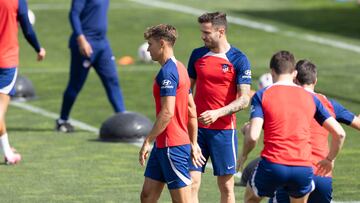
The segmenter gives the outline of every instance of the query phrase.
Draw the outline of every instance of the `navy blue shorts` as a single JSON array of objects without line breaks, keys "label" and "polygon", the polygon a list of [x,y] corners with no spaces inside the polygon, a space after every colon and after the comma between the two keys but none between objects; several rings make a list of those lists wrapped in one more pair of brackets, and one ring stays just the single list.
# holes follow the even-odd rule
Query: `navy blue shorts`
[{"label": "navy blue shorts", "polygon": [[[309,196],[308,203],[330,203],[332,199],[332,178],[328,177],[314,176],[313,179],[315,183],[315,191],[311,192]],[[281,188],[276,191],[274,197],[269,199],[269,203],[290,203],[290,200],[288,195],[284,188]]]},{"label": "navy blue shorts", "polygon": [[[211,158],[214,174],[215,176],[219,176],[235,174],[236,172],[237,144],[238,146],[237,140],[238,142],[236,131],[235,129],[223,130],[216,130],[200,128],[198,130],[198,143],[202,151],[203,156],[206,158],[206,163],[210,157]],[[196,168],[190,161],[190,170],[194,171],[198,171],[205,172],[205,168],[206,164],[204,166]]]},{"label": "navy blue shorts", "polygon": [[291,196],[295,198],[300,198],[311,192],[314,188],[313,175],[313,171],[312,167],[296,166],[289,166],[270,162],[263,158],[262,158],[257,167],[250,181],[250,185],[257,196],[262,197],[274,197],[274,193],[279,187],[283,186],[285,191]]},{"label": "navy blue shorts", "polygon": [[8,96],[13,96],[15,93],[15,83],[17,76],[17,68],[15,67],[11,68],[0,68],[0,93],[10,95]]},{"label": "navy blue shorts", "polygon": [[156,148],[155,143],[151,152],[146,168],[144,176],[161,182],[167,183],[168,189],[176,189],[184,187],[192,184],[191,179],[188,166],[189,166],[191,146],[189,145],[184,145],[172,147],[162,148]]}]

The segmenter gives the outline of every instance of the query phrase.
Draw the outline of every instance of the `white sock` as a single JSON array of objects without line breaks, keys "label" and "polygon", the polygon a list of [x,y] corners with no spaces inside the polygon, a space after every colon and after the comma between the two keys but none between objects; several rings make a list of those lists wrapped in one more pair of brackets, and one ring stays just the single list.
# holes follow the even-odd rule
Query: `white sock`
[{"label": "white sock", "polygon": [[13,157],[14,155],[14,154],[9,144],[8,137],[7,133],[3,134],[0,138],[0,148],[2,149],[2,153],[7,157]]},{"label": "white sock", "polygon": [[59,124],[62,124],[67,122],[67,120],[64,120],[60,118],[57,120]]}]

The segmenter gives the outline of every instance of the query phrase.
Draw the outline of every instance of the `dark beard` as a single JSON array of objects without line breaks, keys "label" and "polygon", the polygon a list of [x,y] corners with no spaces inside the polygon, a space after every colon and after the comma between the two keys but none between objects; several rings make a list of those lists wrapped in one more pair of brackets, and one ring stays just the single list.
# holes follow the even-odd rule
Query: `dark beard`
[{"label": "dark beard", "polygon": [[208,44],[204,43],[204,46],[209,49],[211,49],[215,48],[215,46],[211,44]]}]

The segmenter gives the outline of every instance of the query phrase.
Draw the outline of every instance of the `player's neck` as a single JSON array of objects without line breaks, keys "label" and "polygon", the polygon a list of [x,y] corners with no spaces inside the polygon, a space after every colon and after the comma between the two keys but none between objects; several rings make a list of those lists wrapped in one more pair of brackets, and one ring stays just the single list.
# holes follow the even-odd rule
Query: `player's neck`
[{"label": "player's neck", "polygon": [[173,49],[166,49],[163,54],[159,61],[158,61],[161,66],[162,66],[172,57],[174,57]]},{"label": "player's neck", "polygon": [[312,84],[309,85],[305,84],[303,85],[302,86],[302,87],[312,92],[314,92],[314,90],[315,86]]},{"label": "player's neck", "polygon": [[293,80],[294,78],[292,74],[279,74],[281,75],[277,75],[276,78],[272,78],[274,79],[274,82],[285,82],[294,83]]},{"label": "player's neck", "polygon": [[225,53],[229,51],[231,47],[231,46],[226,39],[222,41],[221,41],[217,47],[211,49],[212,52],[217,53]]}]

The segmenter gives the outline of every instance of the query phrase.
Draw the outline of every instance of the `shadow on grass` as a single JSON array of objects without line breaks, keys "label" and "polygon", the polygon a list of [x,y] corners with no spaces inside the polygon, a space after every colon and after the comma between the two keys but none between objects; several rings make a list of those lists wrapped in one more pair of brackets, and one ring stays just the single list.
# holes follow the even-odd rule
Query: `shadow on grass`
[{"label": "shadow on grass", "polygon": [[46,128],[32,127],[7,127],[7,131],[11,131],[24,132],[57,132],[53,129]]},{"label": "shadow on grass", "polygon": [[311,9],[300,9],[278,10],[271,10],[267,11],[261,10],[234,10],[231,12],[258,18],[262,18],[267,20],[278,21],[278,22],[318,32],[340,35],[346,37],[357,39],[360,39],[360,25],[359,21],[360,17],[360,6],[354,6],[352,7],[321,8]]},{"label": "shadow on grass", "polygon": [[97,139],[88,139],[89,142],[97,142],[106,143],[104,144],[109,143],[119,143],[128,144],[141,145],[143,141],[143,139],[140,139],[135,141],[131,140],[132,141],[128,140],[124,140],[126,141],[122,140],[115,139],[113,140],[103,140],[99,138],[95,138]]}]

